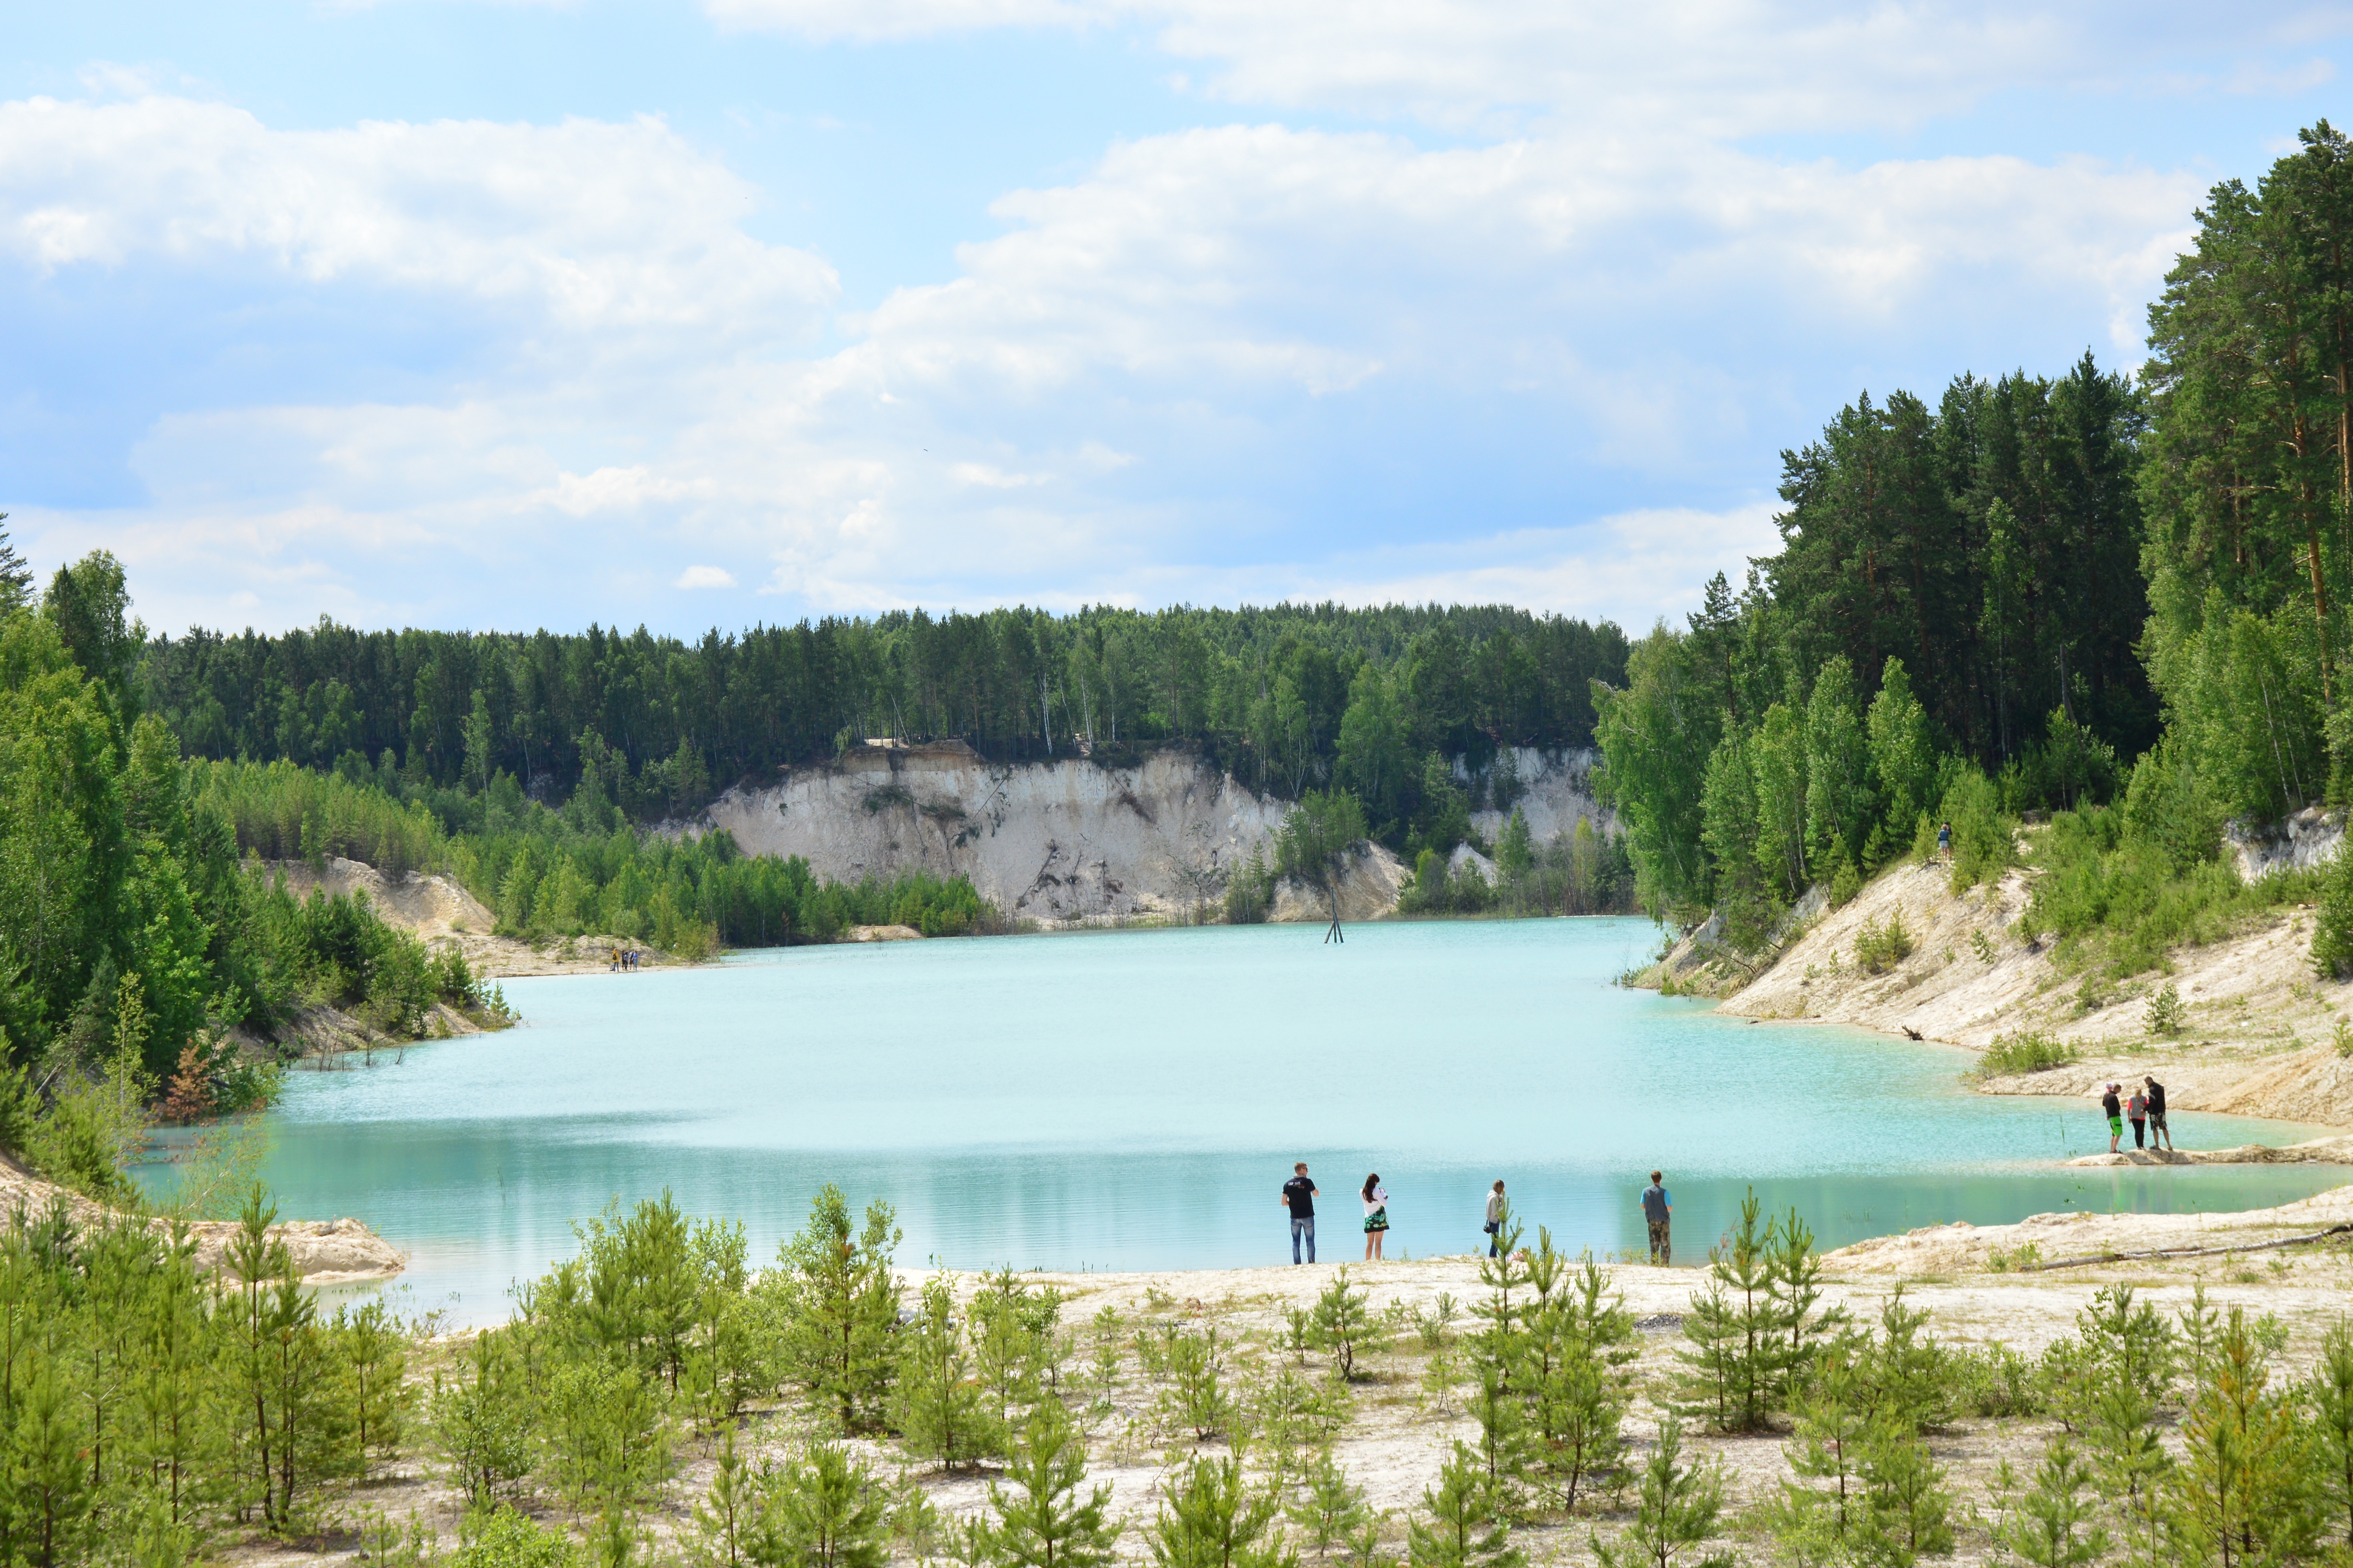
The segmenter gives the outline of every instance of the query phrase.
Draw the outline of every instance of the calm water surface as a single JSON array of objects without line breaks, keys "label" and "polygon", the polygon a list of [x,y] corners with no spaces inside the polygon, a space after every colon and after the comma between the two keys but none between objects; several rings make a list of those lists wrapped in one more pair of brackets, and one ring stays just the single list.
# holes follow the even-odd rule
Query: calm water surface
[{"label": "calm water surface", "polygon": [[[1571,1248],[1641,1246],[1635,1195],[1653,1164],[1668,1170],[1683,1261],[1699,1261],[1751,1183],[1771,1205],[1796,1204],[1827,1246],[1956,1218],[1994,1224],[2052,1209],[2233,1209],[2289,1201],[2337,1184],[2326,1167],[2061,1171],[2056,1162],[2105,1147],[2105,1122],[2084,1102],[1977,1097],[1956,1082],[1968,1054],[1839,1027],[1749,1024],[1609,982],[1656,940],[1639,920],[1365,925],[1326,947],[1318,928],[1261,926],[797,949],[747,956],[708,970],[516,980],[505,987],[526,1024],[501,1034],[410,1047],[400,1065],[290,1076],[263,1173],[288,1215],[358,1215],[412,1255],[407,1301],[476,1321],[503,1313],[507,1287],[573,1251],[575,1220],[668,1188],[689,1211],[743,1218],[760,1257],[798,1225],[821,1183],[892,1202],[906,1233],[902,1261],[1070,1268],[1239,1266],[1289,1256],[1277,1190],[1293,1158],[1312,1163],[1326,1261],[1362,1253],[1357,1185],[1377,1167],[1392,1194],[1390,1255],[1464,1251],[1478,1243],[1482,1191],[1503,1176],[1520,1213]],[[2300,1136],[2284,1124],[2177,1111],[2177,1141],[2194,1147]]]}]

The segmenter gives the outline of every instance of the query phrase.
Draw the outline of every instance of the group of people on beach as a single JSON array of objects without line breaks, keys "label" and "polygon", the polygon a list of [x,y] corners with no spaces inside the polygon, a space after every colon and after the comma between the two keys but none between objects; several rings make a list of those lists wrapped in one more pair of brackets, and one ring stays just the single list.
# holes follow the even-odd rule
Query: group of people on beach
[{"label": "group of people on beach", "polygon": [[[1304,1161],[1295,1163],[1293,1175],[1282,1184],[1280,1200],[1289,1214],[1293,1265],[1316,1262],[1314,1200],[1321,1194]],[[1648,1231],[1651,1262],[1663,1267],[1671,1262],[1670,1224],[1672,1203],[1660,1171],[1654,1171],[1640,1199]],[[1377,1172],[1368,1173],[1359,1193],[1364,1212],[1365,1261],[1382,1260],[1384,1238],[1390,1226],[1387,1207],[1389,1195]],[[1489,1258],[1500,1257],[1506,1215],[1505,1182],[1498,1178],[1485,1195],[1483,1231],[1490,1240]]]},{"label": "group of people on beach", "polygon": [[2173,1146],[2167,1121],[2166,1088],[2151,1076],[2145,1077],[2143,1084],[2125,1095],[2119,1082],[2108,1082],[2105,1087],[2101,1103],[2110,1129],[2112,1153],[2120,1152],[2120,1141],[2125,1122],[2130,1121],[2136,1149],[2160,1146],[2169,1152]]},{"label": "group of people on beach", "polygon": [[608,950],[609,958],[608,972],[635,971],[640,967],[640,951],[632,948],[625,950],[617,946]]}]

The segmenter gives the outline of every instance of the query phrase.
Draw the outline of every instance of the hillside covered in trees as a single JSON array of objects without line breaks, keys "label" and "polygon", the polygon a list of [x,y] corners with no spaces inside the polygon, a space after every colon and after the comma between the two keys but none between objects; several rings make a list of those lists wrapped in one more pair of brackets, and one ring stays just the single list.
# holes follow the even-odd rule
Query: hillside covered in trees
[{"label": "hillside covered in trees", "polygon": [[137,665],[142,700],[170,721],[190,755],[340,769],[394,767],[409,785],[480,792],[504,771],[535,798],[562,802],[586,781],[635,817],[658,817],[784,764],[827,758],[864,736],[959,737],[997,761],[1087,754],[1111,761],[1166,743],[1195,744],[1249,784],[1290,797],[1336,780],[1362,797],[1375,827],[1399,833],[1419,805],[1424,759],[1432,752],[1482,762],[1498,746],[1581,747],[1592,743],[1591,680],[1622,681],[1627,643],[1620,629],[1497,606],[1349,609],[1328,605],[1143,613],[1100,607],[1064,616],[1018,608],[934,616],[922,611],[705,635],[696,643],[594,627],[578,635],[358,631],[330,623],[278,637],[195,632],[146,641]]},{"label": "hillside covered in trees", "polygon": [[1933,846],[1936,824],[1953,822],[1960,881],[1989,873],[2013,858],[2011,824],[2029,813],[2060,817],[2043,842],[2051,879],[2029,921],[2063,936],[2121,920],[2144,923],[2221,893],[2162,893],[2196,883],[2216,890],[2225,821],[2268,822],[2313,804],[2345,805],[2353,719],[2341,668],[2353,639],[2345,603],[2353,550],[2353,146],[2324,121],[2256,185],[2218,184],[2150,316],[2150,360],[2137,379],[2103,372],[2088,354],[2060,376],[1957,377],[1933,404],[1905,391],[1858,398],[1802,450],[1784,453],[1780,552],[1755,563],[1739,590],[1719,576],[1685,628],[1657,627],[1630,649],[1626,683],[1597,691],[1606,783],[1630,826],[1645,906],[1686,922],[1719,908],[1736,942],[1757,940],[1810,884],[1850,886],[1894,857]]}]

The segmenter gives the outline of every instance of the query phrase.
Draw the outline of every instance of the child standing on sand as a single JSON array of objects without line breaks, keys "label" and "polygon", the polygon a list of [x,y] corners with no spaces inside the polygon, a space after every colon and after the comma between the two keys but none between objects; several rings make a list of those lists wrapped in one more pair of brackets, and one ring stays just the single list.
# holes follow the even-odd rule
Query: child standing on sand
[{"label": "child standing on sand", "polygon": [[1371,1173],[1366,1178],[1361,1194],[1365,1208],[1366,1261],[1382,1260],[1383,1242],[1390,1223],[1386,1212],[1387,1191],[1377,1173]]}]

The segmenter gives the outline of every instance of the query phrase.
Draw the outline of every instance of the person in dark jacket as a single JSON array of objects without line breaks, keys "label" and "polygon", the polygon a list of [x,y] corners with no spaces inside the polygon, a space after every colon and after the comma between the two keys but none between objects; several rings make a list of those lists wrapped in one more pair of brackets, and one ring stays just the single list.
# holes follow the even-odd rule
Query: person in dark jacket
[{"label": "person in dark jacket", "polygon": [[2110,1082],[2105,1086],[2101,1105],[2103,1113],[2106,1117],[2111,1135],[2110,1152],[2117,1152],[2124,1125],[2119,1083]]},{"label": "person in dark jacket", "polygon": [[2148,1134],[2153,1147],[2162,1147],[2168,1151],[2173,1149],[2167,1119],[2166,1088],[2150,1075],[2144,1079],[2147,1100]]}]

